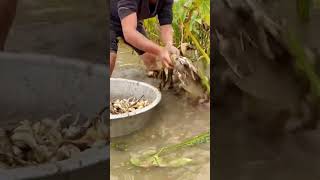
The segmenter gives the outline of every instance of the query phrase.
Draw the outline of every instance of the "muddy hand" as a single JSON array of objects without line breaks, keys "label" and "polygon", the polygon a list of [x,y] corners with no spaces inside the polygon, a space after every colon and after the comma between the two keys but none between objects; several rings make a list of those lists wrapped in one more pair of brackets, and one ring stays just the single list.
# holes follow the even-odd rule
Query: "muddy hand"
[{"label": "muddy hand", "polygon": [[180,54],[180,53],[179,49],[178,49],[174,46],[170,44],[168,44],[164,47],[169,51],[170,54],[174,54],[179,56]]},{"label": "muddy hand", "polygon": [[169,52],[167,48],[163,48],[159,56],[162,62],[165,66],[166,67],[171,69],[173,68],[173,64],[171,60]]}]

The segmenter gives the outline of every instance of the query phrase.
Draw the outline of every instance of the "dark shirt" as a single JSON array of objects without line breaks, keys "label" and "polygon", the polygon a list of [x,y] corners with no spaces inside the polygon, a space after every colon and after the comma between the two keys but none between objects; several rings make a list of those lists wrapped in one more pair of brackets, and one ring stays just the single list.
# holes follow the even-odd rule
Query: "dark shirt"
[{"label": "dark shirt", "polygon": [[151,4],[150,5],[149,0],[111,0],[111,16],[110,14],[111,22],[111,29],[113,25],[114,26],[121,26],[121,19],[122,19],[131,14],[135,12],[137,15],[137,19],[141,22],[142,20],[158,16],[159,24],[162,25],[171,24],[173,16],[172,15],[172,9],[173,1],[175,0],[157,0],[155,4]]}]

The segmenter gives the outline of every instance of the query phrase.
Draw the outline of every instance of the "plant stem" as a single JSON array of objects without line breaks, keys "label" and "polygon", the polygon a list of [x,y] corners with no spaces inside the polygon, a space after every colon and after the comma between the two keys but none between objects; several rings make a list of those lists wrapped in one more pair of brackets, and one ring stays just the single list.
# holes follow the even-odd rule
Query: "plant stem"
[{"label": "plant stem", "polygon": [[306,75],[310,82],[313,93],[317,98],[320,98],[320,80],[315,71],[314,72],[314,67],[309,63],[308,62],[307,57],[301,44],[298,40],[294,35],[293,33],[289,31],[288,34],[288,40],[289,50],[291,54],[295,57],[295,68],[301,71]]},{"label": "plant stem", "polygon": [[198,41],[192,34],[189,30],[190,29],[186,28],[186,32],[189,37],[191,37],[192,41],[193,41],[197,48],[201,53],[203,56],[205,60],[206,65],[209,65],[210,63],[210,58],[207,54],[203,49]]},{"label": "plant stem", "polygon": [[196,145],[209,142],[210,140],[210,132],[206,132],[204,133],[203,133],[194,137],[188,139],[178,144],[168,146],[160,149],[158,153],[155,154],[158,155],[162,153],[166,153],[174,150],[179,149]]}]

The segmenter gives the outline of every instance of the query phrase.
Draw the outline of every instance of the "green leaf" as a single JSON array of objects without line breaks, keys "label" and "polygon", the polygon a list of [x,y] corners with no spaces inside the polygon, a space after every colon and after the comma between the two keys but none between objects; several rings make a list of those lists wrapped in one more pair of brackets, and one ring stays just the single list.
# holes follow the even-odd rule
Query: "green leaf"
[{"label": "green leaf", "polygon": [[187,147],[194,146],[199,144],[206,143],[210,142],[210,132],[206,132],[196,136],[188,139],[178,144],[173,145],[161,148],[157,153],[155,150],[148,150],[144,152],[137,154],[135,154],[131,155],[130,162],[134,166],[146,168],[147,167],[175,167],[182,166],[192,161],[190,160],[192,159],[185,158],[181,158],[170,160],[165,160],[161,157],[159,156],[165,153],[169,153],[175,150],[176,150]]},{"label": "green leaf", "polygon": [[125,143],[120,142],[118,143],[111,143],[111,148],[112,146],[115,150],[120,151],[127,151],[128,145]]},{"label": "green leaf", "polygon": [[136,157],[132,157],[131,159],[130,157],[130,163],[135,166],[138,167],[147,168],[155,166],[158,166],[154,161],[153,157],[149,157],[145,159],[140,159]]}]

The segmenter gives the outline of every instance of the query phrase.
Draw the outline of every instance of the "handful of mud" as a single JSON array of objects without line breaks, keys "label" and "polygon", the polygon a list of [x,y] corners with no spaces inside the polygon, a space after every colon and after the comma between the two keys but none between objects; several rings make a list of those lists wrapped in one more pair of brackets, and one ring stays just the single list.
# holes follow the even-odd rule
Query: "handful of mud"
[{"label": "handful of mud", "polygon": [[82,123],[79,122],[79,115],[72,121],[66,122],[71,118],[73,119],[71,114],[66,114],[55,120],[47,118],[39,121],[33,122],[26,120],[22,121],[18,126],[13,129],[6,129],[0,128],[0,168],[13,168],[39,164],[64,160],[70,158],[75,155],[88,148],[95,146],[102,146],[107,144],[109,139],[109,129],[101,117],[89,120],[89,119]]},{"label": "handful of mud", "polygon": [[134,97],[132,97],[125,99],[116,99],[110,102],[110,113],[115,115],[116,114],[121,114],[135,111],[139,109],[141,109],[149,105],[151,103],[147,100],[144,100],[142,95],[142,97],[138,99]]}]

